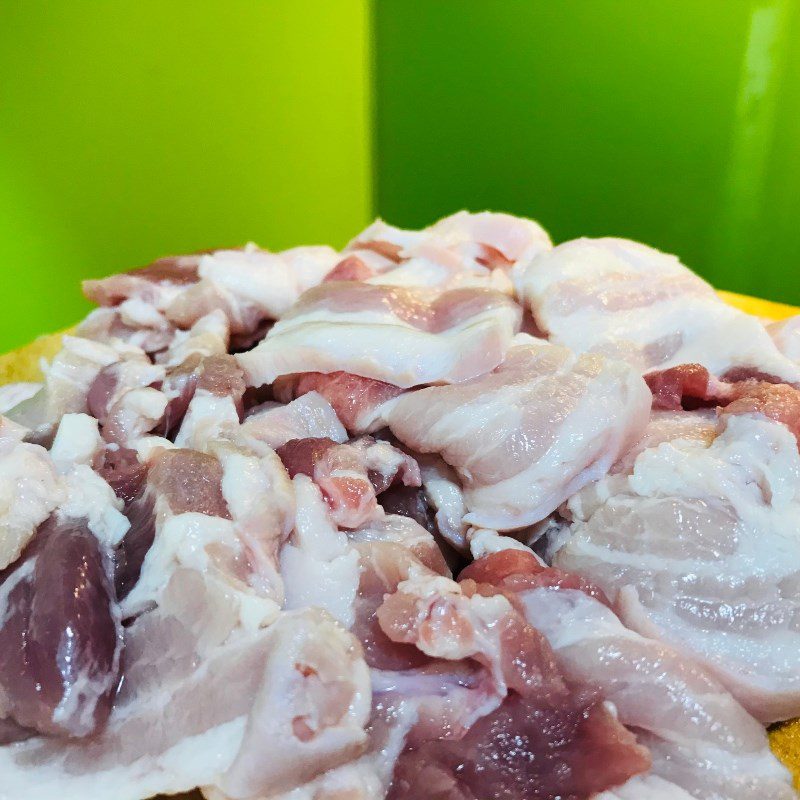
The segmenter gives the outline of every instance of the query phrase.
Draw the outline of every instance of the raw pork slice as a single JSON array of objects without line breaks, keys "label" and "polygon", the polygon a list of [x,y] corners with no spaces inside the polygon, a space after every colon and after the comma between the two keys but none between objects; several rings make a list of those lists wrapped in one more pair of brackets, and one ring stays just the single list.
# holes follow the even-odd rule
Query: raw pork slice
[{"label": "raw pork slice", "polygon": [[759,371],[790,383],[800,381],[800,367],[780,352],[759,320],[726,304],[711,287],[674,257],[633,241],[612,238],[592,239],[582,238],[562,244],[534,259],[519,280],[520,293],[530,305],[537,324],[556,343],[565,345],[578,352],[598,352],[627,361],[643,372],[688,363],[702,364],[719,377],[738,369]]},{"label": "raw pork slice", "polygon": [[437,453],[458,472],[463,482],[468,524],[499,530],[517,529],[544,518],[581,487],[605,474],[612,463],[640,437],[648,421],[651,396],[642,378],[625,364],[594,355],[577,356],[568,350],[524,336],[523,342],[512,348],[501,366],[486,376],[452,386],[426,388],[400,397],[389,413],[389,427],[401,442],[420,453]]},{"label": "raw pork slice", "polygon": [[318,392],[310,392],[285,405],[271,403],[262,408],[255,409],[249,413],[240,430],[242,436],[261,442],[273,448],[278,448],[293,439],[318,438],[326,438],[342,444],[347,440],[347,434],[330,403]]},{"label": "raw pork slice", "polygon": [[198,267],[199,282],[189,286],[172,300],[165,312],[169,320],[182,328],[189,328],[201,317],[215,310],[222,310],[229,320],[231,334],[252,334],[264,320],[276,319],[286,312],[304,291],[318,284],[339,260],[338,254],[330,247],[303,247],[278,253],[269,253],[251,244],[240,250],[221,250],[201,257]]},{"label": "raw pork slice", "polygon": [[0,800],[85,800],[89,797],[141,800],[159,793],[174,794],[202,785],[220,786],[231,799],[270,797],[353,759],[365,749],[371,694],[368,673],[357,641],[322,611],[312,610],[284,614],[272,627],[247,634],[236,630],[218,609],[219,598],[206,592],[190,568],[174,574],[166,588],[163,606],[142,616],[127,630],[126,677],[105,732],[85,743],[38,738],[0,747]]},{"label": "raw pork slice", "polygon": [[250,385],[258,386],[271,383],[280,376],[309,372],[346,372],[403,387],[431,383],[463,381],[491,370],[501,362],[520,324],[521,310],[511,299],[500,293],[482,289],[459,289],[439,294],[398,287],[373,286],[354,282],[330,282],[305,293],[254,350],[237,355]]},{"label": "raw pork slice", "polygon": [[273,386],[273,393],[277,399],[286,402],[312,392],[319,393],[329,402],[344,426],[352,434],[371,433],[386,425],[385,417],[392,400],[405,391],[392,384],[340,371],[330,373],[312,372],[285,376],[277,379]]},{"label": "raw pork slice", "polygon": [[572,539],[555,555],[555,565],[585,576],[600,585],[614,602],[624,624],[644,635],[656,637],[702,661],[755,717],[766,723],[798,716],[800,712],[800,534],[800,461],[796,439],[785,426],[757,414],[725,415],[722,433],[711,441],[681,437],[644,450],[635,459],[631,474],[617,474],[569,499]]},{"label": "raw pork slice", "polygon": [[[429,266],[438,264],[440,268],[455,267],[463,273],[480,274],[481,269],[487,272],[496,270],[507,271],[517,264],[525,264],[538,254],[550,250],[552,245],[546,232],[534,221],[502,213],[461,211],[442,219],[422,231],[405,230],[389,225],[379,219],[357,236],[346,248],[346,252],[360,254],[364,252],[381,257],[381,261],[365,259],[364,268],[374,275],[377,282],[397,271],[397,263],[403,269],[404,262],[427,262]],[[367,277],[362,270],[360,279]],[[427,276],[420,282],[426,285]]]},{"label": "raw pork slice", "polygon": [[607,699],[614,704],[620,722],[636,731],[638,740],[647,746],[653,758],[652,775],[643,787],[638,779],[615,796],[637,800],[662,797],[666,800],[685,797],[733,800],[791,800],[795,797],[788,774],[770,752],[765,731],[712,676],[674,649],[625,628],[610,609],[581,591],[570,589],[537,589],[520,592],[526,616],[547,638],[569,678],[598,685]]}]

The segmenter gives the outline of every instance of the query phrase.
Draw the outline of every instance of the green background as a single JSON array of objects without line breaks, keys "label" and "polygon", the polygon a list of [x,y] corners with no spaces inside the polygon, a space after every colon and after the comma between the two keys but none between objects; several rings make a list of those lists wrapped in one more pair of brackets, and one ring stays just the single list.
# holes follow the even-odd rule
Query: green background
[{"label": "green background", "polygon": [[79,296],[78,280],[146,262],[158,255],[254,240],[273,249],[311,241],[340,245],[377,213],[401,225],[421,225],[458,208],[498,208],[537,217],[558,241],[582,234],[632,236],[673,252],[721,287],[800,304],[800,20],[793,0],[558,0],[384,0],[189,2],[117,2],[0,0],[0,277],[5,303],[0,325],[0,351],[74,322],[89,308]]},{"label": "green background", "polygon": [[360,0],[214,3],[166,1],[0,0],[0,263],[3,303],[0,351],[75,322],[90,308],[80,296],[79,280],[148,262],[158,255],[254,241],[275,249],[303,242],[344,243],[349,233],[365,225],[371,215],[368,66],[368,6]]}]

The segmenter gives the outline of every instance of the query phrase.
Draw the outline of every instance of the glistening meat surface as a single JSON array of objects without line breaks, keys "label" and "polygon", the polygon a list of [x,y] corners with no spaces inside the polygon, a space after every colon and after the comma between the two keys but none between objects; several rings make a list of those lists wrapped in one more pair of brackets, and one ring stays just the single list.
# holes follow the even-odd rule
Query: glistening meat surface
[{"label": "glistening meat surface", "polygon": [[538,325],[552,341],[569,347],[578,352],[598,352],[627,361],[643,372],[688,363],[699,363],[720,376],[734,369],[758,370],[792,383],[800,380],[800,367],[780,352],[759,320],[730,306],[717,296],[713,289],[675,257],[630,240],[610,238],[582,239],[566,242],[532,260],[517,284]]},{"label": "glistening meat surface", "polygon": [[634,461],[630,475],[615,475],[569,500],[572,537],[554,559],[557,566],[579,573],[599,584],[615,603],[623,623],[640,633],[658,638],[702,661],[752,714],[766,723],[800,714],[800,668],[797,625],[800,548],[797,521],[800,510],[800,458],[795,437],[786,427],[756,414],[728,415],[721,433],[711,442],[681,438],[642,451]]},{"label": "glistening meat surface", "polygon": [[495,529],[516,529],[543,519],[580,488],[605,474],[613,462],[640,436],[646,426],[652,397],[643,380],[629,366],[594,355],[577,357],[567,349],[527,337],[509,351],[504,362],[492,373],[471,381],[447,387],[431,387],[401,396],[389,412],[389,426],[398,439],[417,452],[438,454],[458,472],[463,482],[468,524]]},{"label": "glistening meat surface", "polygon": [[439,294],[397,287],[372,286],[355,282],[331,282],[305,293],[296,304],[270,331],[266,338],[252,350],[237,356],[251,386],[271,383],[282,376],[308,372],[345,372],[403,387],[429,383],[462,381],[490,370],[501,362],[520,324],[521,310],[511,299],[500,293],[482,289],[459,289]]}]

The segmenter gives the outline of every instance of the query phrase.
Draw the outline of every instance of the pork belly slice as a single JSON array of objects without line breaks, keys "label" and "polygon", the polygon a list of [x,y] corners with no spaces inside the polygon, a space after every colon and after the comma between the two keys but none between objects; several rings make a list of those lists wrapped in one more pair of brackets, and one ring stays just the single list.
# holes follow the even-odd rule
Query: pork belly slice
[{"label": "pork belly slice", "polygon": [[299,247],[279,253],[271,253],[260,249],[253,244],[241,250],[221,250],[201,257],[198,267],[199,282],[188,287],[171,301],[165,312],[168,319],[181,328],[191,327],[199,318],[215,310],[222,310],[229,320],[231,333],[238,335],[253,333],[264,320],[278,319],[291,307],[305,290],[318,285],[339,260],[338,254],[330,247]]},{"label": "pork belly slice", "polygon": [[347,439],[347,433],[330,403],[319,393],[311,391],[286,404],[268,403],[249,412],[241,427],[241,435],[263,443],[273,448],[278,448],[293,439],[324,438],[343,444]]},{"label": "pork belly slice", "polygon": [[630,240],[609,238],[583,239],[566,242],[534,259],[519,279],[520,294],[530,306],[537,324],[554,343],[566,345],[577,352],[597,352],[627,361],[643,372],[689,363],[698,363],[717,376],[738,369],[756,370],[790,383],[800,381],[800,367],[780,352],[759,320],[723,302],[710,286],[672,256]]},{"label": "pork belly slice", "polygon": [[396,592],[388,596],[377,612],[382,630],[394,641],[412,643],[429,657],[483,665],[497,690],[499,703],[463,731],[451,728],[434,736],[416,730],[396,767],[389,798],[437,798],[447,789],[456,797],[550,798],[582,798],[624,782],[631,776],[646,771],[650,765],[649,754],[615,718],[598,693],[566,681],[545,638],[523,618],[507,595],[497,588],[468,579],[455,583],[439,577],[412,577],[400,583]]},{"label": "pork belly slice", "polygon": [[721,684],[698,665],[677,650],[625,628],[610,609],[584,592],[564,588],[556,590],[541,588],[520,592],[526,618],[547,637],[561,666],[572,679],[592,682],[614,705],[620,722],[636,731],[638,740],[649,748],[653,760],[651,774],[643,783],[640,778],[609,796],[635,800],[663,797],[725,798],[729,800],[790,799],[794,797],[790,776],[770,752],[765,729],[741,707]]},{"label": "pork belly slice", "polygon": [[651,395],[640,375],[625,364],[594,355],[577,356],[565,348],[528,338],[511,349],[502,365],[488,375],[453,386],[427,388],[401,396],[389,412],[389,426],[399,440],[416,452],[437,453],[458,472],[463,484],[467,524],[499,530],[517,529],[542,519],[583,486],[605,474],[612,463],[640,437],[648,421]]},{"label": "pork belly slice", "polygon": [[287,403],[311,392],[317,392],[329,402],[341,422],[349,433],[355,435],[374,432],[386,425],[386,415],[392,400],[402,394],[404,390],[392,384],[340,371],[330,373],[314,372],[287,375],[278,378],[272,386],[275,398]]},{"label": "pork belly slice", "polygon": [[186,569],[172,575],[161,606],[137,619],[127,631],[126,678],[104,733],[85,743],[36,738],[0,748],[0,765],[4,778],[0,791],[2,800],[52,800],[53,796],[77,800],[92,796],[132,800],[190,790],[198,785],[219,786],[229,798],[270,797],[358,757],[365,748],[371,694],[368,675],[357,641],[323,612],[312,610],[284,614],[273,626],[250,634],[236,633],[224,616],[224,604]]},{"label": "pork belly slice", "polygon": [[598,584],[613,601],[622,621],[636,632],[659,639],[705,664],[754,717],[765,724],[800,715],[800,651],[797,626],[800,565],[800,459],[796,440],[787,427],[758,414],[724,414],[719,435],[712,439],[684,437],[663,442],[638,453],[630,472],[613,475],[575,495],[567,502],[571,539],[554,557],[555,566],[578,573]]},{"label": "pork belly slice", "polygon": [[[517,264],[524,264],[540,253],[551,249],[552,245],[546,232],[534,221],[502,213],[461,211],[442,219],[422,231],[403,230],[377,220],[350,242],[345,252],[355,253],[356,257],[365,251],[379,257],[378,261],[366,259],[364,266],[371,271],[376,282],[387,279],[412,285],[417,271],[417,285],[441,285],[457,277],[454,272],[474,276],[487,275],[496,270],[506,272]],[[407,274],[400,280],[388,277],[405,269]],[[451,270],[450,275],[434,272],[437,266],[442,270]],[[408,270],[410,264],[417,264],[415,268]]]},{"label": "pork belly slice", "polygon": [[611,609],[603,592],[578,576],[542,566],[533,554],[504,537],[498,537],[498,549],[478,559],[463,572],[461,577],[489,582],[517,598],[528,622],[545,635],[566,678],[595,686],[614,707],[619,721],[633,730],[652,753],[652,770],[599,797],[638,800],[691,797],[749,800],[760,797],[791,798],[790,776],[770,752],[764,728],[704,668],[681,652],[625,628]]},{"label": "pork belly slice", "polygon": [[283,599],[283,588],[277,565],[279,547],[291,531],[294,518],[294,497],[289,479],[275,452],[256,454],[227,441],[209,441],[207,453],[178,448],[157,450],[151,460],[147,488],[132,507],[138,524],[122,542],[119,563],[125,568],[117,580],[124,583],[128,592],[123,603],[123,615],[129,619],[159,603],[169,576],[183,568],[193,568],[214,591],[227,595],[226,603],[238,614],[239,624],[250,629],[270,624],[276,617]]},{"label": "pork belly slice", "polygon": [[202,253],[188,255],[164,257],[147,266],[138,268],[97,280],[87,280],[83,282],[83,291],[86,297],[99,305],[109,307],[116,306],[128,299],[137,299],[149,304],[160,310],[164,310],[175,296],[184,288],[198,280],[198,271]]},{"label": "pork belly slice", "polygon": [[520,323],[521,310],[511,299],[501,293],[480,289],[464,289],[435,294],[407,288],[374,286],[353,282],[330,282],[305,293],[255,349],[236,355],[247,376],[248,384],[256,386],[271,383],[281,376],[309,372],[345,372],[403,387],[432,383],[462,381],[493,369],[502,360]]}]

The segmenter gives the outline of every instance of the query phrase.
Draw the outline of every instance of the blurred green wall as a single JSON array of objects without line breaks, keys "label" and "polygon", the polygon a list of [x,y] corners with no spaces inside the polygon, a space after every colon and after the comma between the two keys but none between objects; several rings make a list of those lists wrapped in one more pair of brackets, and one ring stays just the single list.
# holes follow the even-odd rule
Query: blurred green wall
[{"label": "blurred green wall", "polygon": [[162,1],[0,0],[0,272],[4,307],[0,318],[0,352],[76,321],[89,309],[79,294],[79,280],[146,262],[158,255],[255,240],[273,249],[305,242],[342,243],[366,223],[371,212],[368,71],[369,24],[367,0],[325,0],[194,2]]},{"label": "blurred green wall", "polygon": [[796,0],[660,0],[648,4],[639,0],[439,0],[417,4],[403,0],[376,0],[376,206],[381,215],[397,224],[418,226],[459,207],[504,209],[538,218],[558,241],[582,235],[619,235],[639,239],[677,254],[719,286],[800,304],[800,26],[791,13]]}]

